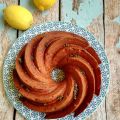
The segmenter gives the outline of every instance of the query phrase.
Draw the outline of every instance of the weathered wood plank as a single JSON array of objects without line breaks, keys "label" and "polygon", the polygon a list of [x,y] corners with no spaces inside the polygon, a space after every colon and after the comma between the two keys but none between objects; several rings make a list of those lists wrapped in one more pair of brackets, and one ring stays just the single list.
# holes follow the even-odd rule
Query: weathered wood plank
[{"label": "weathered wood plank", "polygon": [[17,112],[16,113],[15,120],[25,120],[25,118]]},{"label": "weathered wood plank", "polygon": [[61,14],[62,18],[62,20],[63,18],[65,22],[66,21],[70,22],[70,21],[77,24],[78,25],[80,25],[82,27],[87,27],[93,20],[94,19],[100,15],[102,14],[103,7],[102,4],[102,0],[62,0],[62,13],[61,11],[62,15]]},{"label": "weathered wood plank", "polygon": [[[92,34],[93,33],[96,38],[100,41],[104,48],[104,37],[103,20],[103,1],[101,0],[62,0],[62,7],[61,14],[62,20],[70,22],[74,24],[76,24],[84,28],[89,30]],[[87,120],[106,120],[105,104],[105,100],[98,108],[95,113],[90,116]]]},{"label": "weathered wood plank", "polygon": [[120,61],[119,63],[120,59],[120,0],[105,0],[105,34],[105,47],[110,63],[111,76],[110,87],[109,92],[107,96],[106,108],[107,110],[107,120],[120,120]]},{"label": "weathered wood plank", "polygon": [[5,56],[10,45],[16,38],[16,30],[15,30],[8,26],[7,26],[6,22],[5,24],[3,18],[3,14],[2,10],[6,7],[6,5],[14,4],[13,3],[15,4],[16,3],[15,0],[10,1],[0,0],[0,120],[12,120],[13,118],[13,110],[14,110],[11,104],[9,103],[7,98],[3,87],[2,76],[2,67],[4,59]]},{"label": "weathered wood plank", "polygon": [[[32,2],[32,0],[27,0],[23,1],[25,0],[20,0],[20,5],[24,6],[25,7],[32,12],[34,18],[34,22],[33,25],[39,24],[50,21],[58,21],[59,17],[59,1],[57,1],[57,2],[54,6],[54,7],[49,10],[44,12],[40,12],[34,5]],[[21,115],[20,116],[18,112],[16,112],[16,118],[14,119],[19,120],[24,120],[24,119]],[[23,32],[21,31],[18,33],[20,34]]]}]

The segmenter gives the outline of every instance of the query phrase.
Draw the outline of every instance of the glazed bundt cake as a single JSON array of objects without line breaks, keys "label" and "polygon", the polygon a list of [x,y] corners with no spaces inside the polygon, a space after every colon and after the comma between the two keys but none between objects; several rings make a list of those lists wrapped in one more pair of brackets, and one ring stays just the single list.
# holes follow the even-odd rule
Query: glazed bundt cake
[{"label": "glazed bundt cake", "polygon": [[14,84],[17,89],[22,96],[20,99],[24,105],[33,110],[46,113],[46,118],[60,118],[65,116],[71,113],[74,113],[74,117],[78,115],[88,106],[92,99],[94,95],[98,96],[100,92],[101,82],[101,73],[99,65],[101,61],[94,49],[90,46],[86,39],[78,35],[69,32],[59,31],[50,31],[52,32],[47,32],[36,36],[28,43],[24,46],[18,54],[16,58],[16,66],[13,72],[13,76]]}]

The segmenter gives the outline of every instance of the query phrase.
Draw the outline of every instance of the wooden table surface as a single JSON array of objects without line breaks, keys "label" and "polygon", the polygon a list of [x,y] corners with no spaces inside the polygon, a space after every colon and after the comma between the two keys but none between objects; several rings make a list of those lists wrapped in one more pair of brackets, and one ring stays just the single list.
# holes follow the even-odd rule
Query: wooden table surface
[{"label": "wooden table surface", "polygon": [[[42,13],[35,8],[32,2],[32,0],[0,0],[0,73],[1,73],[4,58],[8,50],[11,45],[22,32],[11,28],[5,23],[4,23],[2,15],[2,9],[11,4],[17,4],[21,5],[25,7],[31,11],[34,17],[34,25],[36,24],[40,24],[49,21],[60,21],[58,20],[71,22],[74,24],[80,25],[82,27],[89,30],[100,42],[104,48],[107,54],[110,64],[111,78],[109,92],[103,102],[98,108],[87,120],[120,120],[120,0],[58,0],[54,7],[49,10],[50,11],[42,12]],[[18,114],[18,112],[14,109],[10,103],[9,103],[4,90],[2,80],[2,74],[0,74],[0,116],[0,120],[24,120],[24,118]]]}]

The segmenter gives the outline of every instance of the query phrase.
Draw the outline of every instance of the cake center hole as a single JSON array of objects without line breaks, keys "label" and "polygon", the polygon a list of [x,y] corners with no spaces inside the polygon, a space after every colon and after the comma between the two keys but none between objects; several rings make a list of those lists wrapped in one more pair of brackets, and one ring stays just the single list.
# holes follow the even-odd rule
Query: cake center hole
[{"label": "cake center hole", "polygon": [[54,68],[51,72],[51,76],[52,80],[54,80],[56,82],[60,82],[64,80],[65,76],[65,74],[63,70],[58,68]]}]

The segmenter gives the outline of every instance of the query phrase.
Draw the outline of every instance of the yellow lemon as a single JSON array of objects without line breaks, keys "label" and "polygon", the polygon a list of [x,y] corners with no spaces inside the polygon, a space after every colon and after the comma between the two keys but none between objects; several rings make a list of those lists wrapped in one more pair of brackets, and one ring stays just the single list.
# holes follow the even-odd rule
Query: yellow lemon
[{"label": "yellow lemon", "polygon": [[56,0],[33,0],[34,3],[37,8],[42,11],[46,10],[50,8],[55,4]]},{"label": "yellow lemon", "polygon": [[32,24],[33,22],[33,17],[31,13],[25,8],[21,6],[15,5],[11,5],[7,7],[3,10],[3,12],[4,18],[7,23],[12,27],[20,30],[25,30],[29,28]]}]

